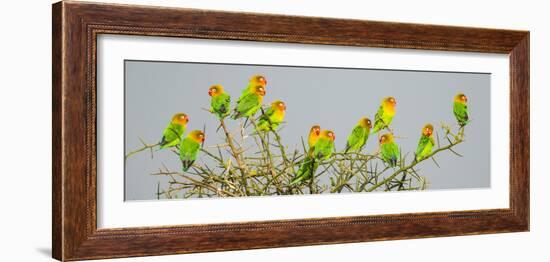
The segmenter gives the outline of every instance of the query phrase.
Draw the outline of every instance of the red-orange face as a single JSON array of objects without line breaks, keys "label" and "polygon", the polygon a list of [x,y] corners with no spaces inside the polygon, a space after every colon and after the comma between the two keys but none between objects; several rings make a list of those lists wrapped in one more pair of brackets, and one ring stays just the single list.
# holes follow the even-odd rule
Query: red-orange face
[{"label": "red-orange face", "polygon": [[255,93],[261,96],[265,96],[266,92],[264,87],[262,86],[256,86],[255,89]]},{"label": "red-orange face", "polygon": [[387,100],[388,103],[394,106],[396,105],[396,101],[394,97],[388,97]]},{"label": "red-orange face", "polygon": [[455,102],[460,102],[458,103],[466,104],[468,100],[467,96],[461,93],[460,93],[455,96]]},{"label": "red-orange face", "polygon": [[385,134],[380,137],[379,142],[381,144],[387,143],[392,141],[393,139],[393,135],[392,137],[391,133],[387,133],[389,134]]},{"label": "red-orange face", "polygon": [[428,124],[424,126],[423,131],[422,130],[423,135],[427,136],[431,136],[433,133],[433,126],[430,124]]},{"label": "red-orange face", "polygon": [[212,96],[216,96],[222,93],[223,91],[223,89],[221,85],[214,85],[210,87],[208,91],[209,96],[214,97]]},{"label": "red-orange face", "polygon": [[364,127],[372,128],[372,124],[370,119],[366,118],[362,118],[360,121],[360,125]]},{"label": "red-orange face", "polygon": [[267,81],[265,77],[261,76],[257,76],[256,79],[256,81],[260,84],[265,87],[267,85]]},{"label": "red-orange face", "polygon": [[172,119],[172,123],[176,123],[182,125],[186,125],[189,121],[189,117],[184,113],[177,113],[179,114],[175,114]]},{"label": "red-orange face", "polygon": [[313,133],[317,135],[318,136],[320,135],[321,131],[321,130],[320,126],[316,125],[312,127],[310,131],[310,133]]},{"label": "red-orange face", "polygon": [[204,142],[206,137],[205,137],[204,133],[200,132],[197,136],[198,140],[201,140],[199,141]]},{"label": "red-orange face", "polygon": [[335,141],[336,137],[334,133],[335,132],[329,131],[327,132],[327,136],[331,141]]},{"label": "red-orange face", "polygon": [[280,101],[279,101],[278,102],[277,101],[275,105],[280,111],[284,111],[286,110],[286,106],[284,102]]},{"label": "red-orange face", "polygon": [[190,132],[188,136],[192,139],[200,143],[204,142],[205,140],[205,134],[200,130],[194,130]]}]

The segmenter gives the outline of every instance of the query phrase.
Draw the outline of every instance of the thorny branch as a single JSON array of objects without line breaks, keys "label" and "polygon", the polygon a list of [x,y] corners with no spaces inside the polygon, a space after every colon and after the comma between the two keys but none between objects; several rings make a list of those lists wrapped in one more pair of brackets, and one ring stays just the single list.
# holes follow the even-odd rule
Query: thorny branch
[{"label": "thorny branch", "polygon": [[[303,163],[307,150],[302,140],[302,150],[294,150],[288,153],[277,130],[259,131],[255,119],[249,118],[252,128],[246,128],[241,125],[234,133],[241,135],[236,137],[229,129],[224,120],[220,120],[221,131],[224,137],[223,143],[204,147],[200,150],[204,158],[200,163],[195,163],[188,172],[172,172],[164,166],[152,175],[169,177],[168,186],[165,190],[157,189],[159,198],[222,197],[255,196],[304,194],[355,192],[424,190],[428,185],[428,181],[418,173],[417,165],[430,158],[439,167],[434,157],[441,152],[448,151],[460,157],[462,156],[455,150],[455,146],[465,141],[464,128],[460,128],[455,135],[450,126],[442,124],[443,142],[436,132],[437,141],[434,149],[430,155],[418,161],[402,155],[397,167],[390,167],[380,158],[378,150],[372,154],[356,152],[335,152],[330,159],[321,162],[313,178],[299,185],[288,186],[298,167]],[[140,140],[144,147],[127,154],[126,158],[141,151],[150,150],[152,155],[157,144],[148,144]],[[246,141],[251,136],[257,147],[247,146]],[[258,152],[252,152],[251,148],[257,148]]]}]

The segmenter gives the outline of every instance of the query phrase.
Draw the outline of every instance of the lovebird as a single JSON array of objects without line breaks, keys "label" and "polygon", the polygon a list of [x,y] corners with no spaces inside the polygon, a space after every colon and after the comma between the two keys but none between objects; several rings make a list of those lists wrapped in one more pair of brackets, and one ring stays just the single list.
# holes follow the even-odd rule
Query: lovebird
[{"label": "lovebird", "polygon": [[267,81],[265,77],[261,75],[253,75],[249,80],[249,82],[246,88],[242,90],[241,95],[241,96],[250,93],[252,93],[255,87],[257,86],[261,86],[265,88],[267,84]]},{"label": "lovebird", "polygon": [[307,155],[306,155],[302,164],[297,172],[295,177],[292,180],[290,184],[291,185],[297,184],[303,181],[310,179],[317,168],[318,164],[313,158],[314,147],[318,140],[320,136],[321,130],[320,126],[314,125],[310,130],[308,138],[308,143],[309,147]]},{"label": "lovebird", "polygon": [[430,155],[435,144],[435,142],[433,136],[433,127],[431,124],[427,124],[423,127],[422,131],[415,154],[415,161],[419,161],[425,158]]},{"label": "lovebird", "polygon": [[210,111],[216,115],[219,119],[223,119],[230,114],[230,105],[231,99],[229,95],[225,92],[223,86],[219,85],[214,85],[209,88],[208,93],[211,98],[211,104]]},{"label": "lovebird", "polygon": [[400,154],[399,149],[397,145],[394,141],[393,135],[391,133],[387,133],[387,134],[382,135],[379,140],[381,157],[389,166],[394,167],[397,165],[397,162],[400,156]]},{"label": "lovebird", "polygon": [[254,115],[260,108],[262,104],[263,98],[266,93],[264,86],[259,85],[254,88],[252,93],[248,93],[241,95],[234,110],[234,114],[232,116],[233,119],[237,119],[243,117],[250,117]]},{"label": "lovebird", "polygon": [[182,170],[187,171],[192,165],[196,159],[199,151],[202,144],[205,140],[205,134],[200,130],[193,130],[188,134],[186,138],[181,141],[180,148],[180,157],[183,166]]},{"label": "lovebird", "polygon": [[277,101],[272,102],[270,107],[265,113],[260,116],[258,126],[258,131],[265,131],[276,130],[281,122],[283,122],[285,116],[286,108],[285,103],[279,100],[275,100]]},{"label": "lovebird", "polygon": [[375,121],[374,126],[373,133],[375,133],[385,128],[389,128],[390,125],[393,118],[395,114],[395,111],[396,101],[394,97],[387,97],[382,100],[382,101],[380,106],[375,116]]},{"label": "lovebird", "polygon": [[170,122],[164,130],[163,135],[159,144],[161,149],[173,147],[179,144],[181,139],[185,132],[187,124],[189,121],[189,117],[184,113],[176,113],[172,118]]},{"label": "lovebird", "polygon": [[455,116],[457,120],[460,127],[464,127],[468,122],[469,118],[468,115],[467,102],[468,98],[463,93],[459,93],[454,97],[453,110]]},{"label": "lovebird", "polygon": [[308,137],[308,144],[310,151],[314,147],[320,135],[321,131],[321,129],[319,125],[315,125],[311,127]]},{"label": "lovebird", "polygon": [[334,142],[336,138],[336,137],[333,131],[329,130],[323,130],[320,134],[318,139],[314,146],[313,155],[314,158],[318,160],[325,160],[329,159],[332,155],[334,148]]},{"label": "lovebird", "polygon": [[371,131],[372,125],[371,120],[365,117],[362,117],[352,131],[348,138],[346,146],[344,153],[347,153],[348,151],[357,152],[361,151],[365,144],[370,134],[370,129]]}]

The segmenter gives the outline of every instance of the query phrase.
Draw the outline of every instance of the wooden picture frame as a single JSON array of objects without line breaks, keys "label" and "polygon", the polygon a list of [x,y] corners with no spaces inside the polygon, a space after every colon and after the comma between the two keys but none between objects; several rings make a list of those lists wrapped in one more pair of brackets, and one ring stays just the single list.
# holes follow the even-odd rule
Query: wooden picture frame
[{"label": "wooden picture frame", "polygon": [[[52,30],[53,37],[52,56],[53,63],[52,98],[53,107],[52,168],[53,175],[52,188],[53,213],[52,230],[53,257],[59,260],[73,260],[155,255],[339,243],[525,231],[529,229],[529,31],[519,31],[367,21],[211,11],[189,9],[103,4],[65,1],[54,4]],[[97,229],[96,144],[96,43],[98,34],[111,34],[200,38],[370,47],[494,53],[509,54],[510,60],[510,207],[505,209],[365,216],[196,225],[113,229]]]}]

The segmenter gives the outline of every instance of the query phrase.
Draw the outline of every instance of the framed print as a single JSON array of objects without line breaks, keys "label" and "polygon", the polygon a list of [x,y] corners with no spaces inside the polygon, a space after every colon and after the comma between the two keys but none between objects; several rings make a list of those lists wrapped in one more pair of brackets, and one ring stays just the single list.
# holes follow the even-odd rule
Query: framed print
[{"label": "framed print", "polygon": [[259,14],[62,1],[53,5],[53,257],[59,260],[92,259],[415,238],[525,231],[529,230],[529,32],[506,30]]}]

